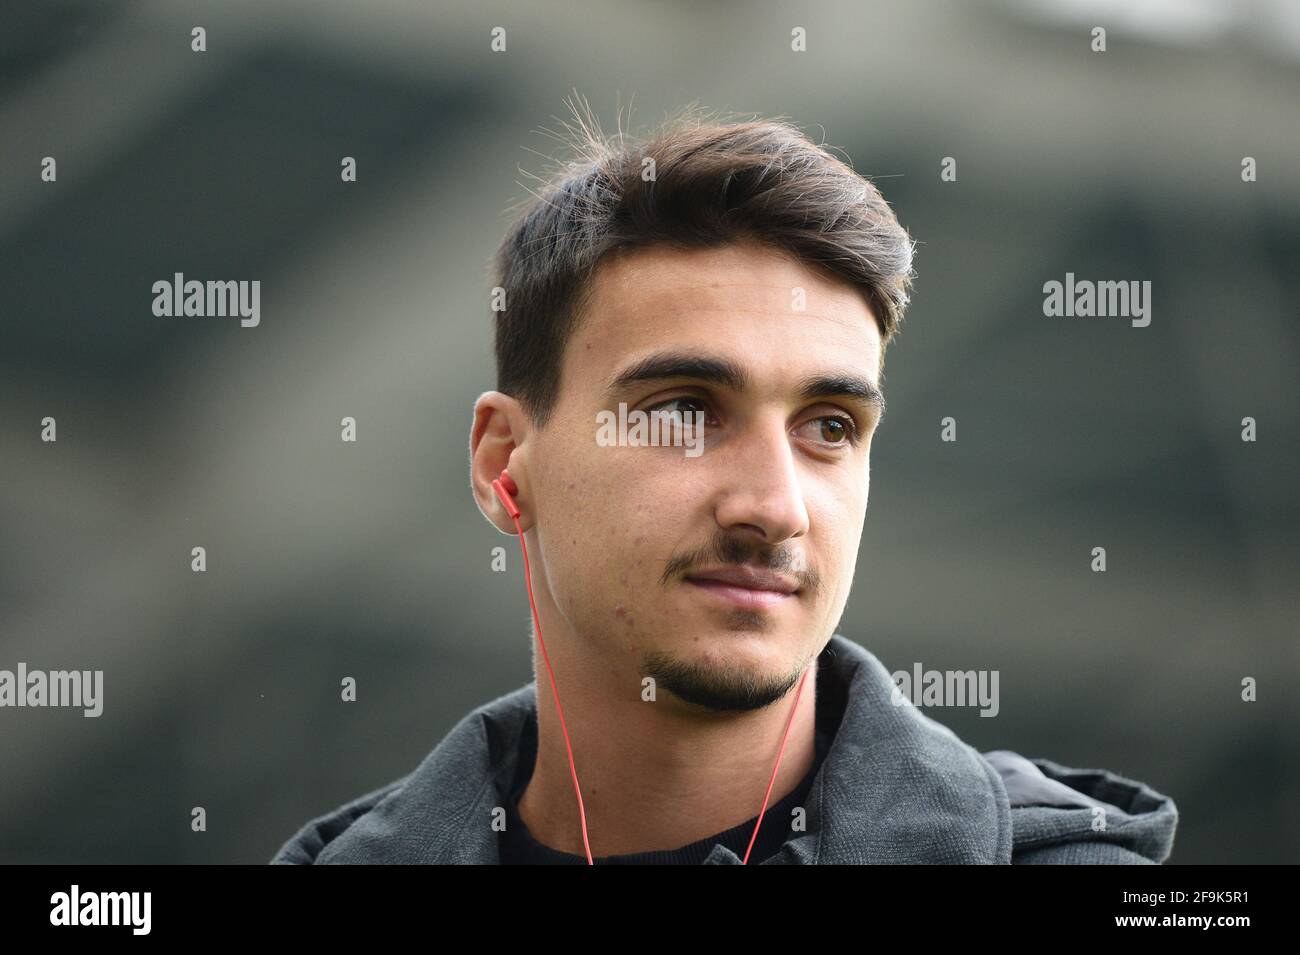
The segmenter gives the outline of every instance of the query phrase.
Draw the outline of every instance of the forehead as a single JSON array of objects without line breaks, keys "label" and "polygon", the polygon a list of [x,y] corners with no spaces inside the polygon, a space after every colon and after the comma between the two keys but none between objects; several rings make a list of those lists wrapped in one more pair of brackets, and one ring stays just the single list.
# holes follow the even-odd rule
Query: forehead
[{"label": "forehead", "polygon": [[685,250],[658,246],[621,253],[603,262],[594,274],[588,305],[566,351],[565,376],[575,383],[605,381],[637,356],[668,348],[729,357],[749,368],[757,380],[793,379],[827,369],[851,370],[877,385],[881,341],[876,319],[865,297],[851,284],[813,268],[781,250],[755,243],[740,243],[714,248]]}]

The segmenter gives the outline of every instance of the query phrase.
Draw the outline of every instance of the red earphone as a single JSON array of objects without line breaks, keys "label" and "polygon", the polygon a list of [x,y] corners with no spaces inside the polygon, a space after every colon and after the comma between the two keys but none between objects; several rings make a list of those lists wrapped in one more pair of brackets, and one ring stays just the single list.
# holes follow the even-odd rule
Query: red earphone
[{"label": "red earphone", "polygon": [[512,498],[519,493],[517,486],[507,470],[503,469],[499,478],[493,481],[493,485],[511,517],[516,518],[521,514]]},{"label": "red earphone", "polygon": [[[585,853],[589,865],[595,865],[589,843],[583,800],[576,772],[571,744],[551,665],[543,639],[531,583],[531,577],[524,535],[519,519],[521,513],[514,499],[519,492],[518,487],[505,468],[492,485],[518,530],[523,556],[527,592],[538,640],[549,677],[564,738],[573,782],[577,799]],[[742,863],[746,864],[760,828],[771,794],[807,673],[806,667],[798,685],[795,700],[786,723],[777,758],[754,829]]]}]

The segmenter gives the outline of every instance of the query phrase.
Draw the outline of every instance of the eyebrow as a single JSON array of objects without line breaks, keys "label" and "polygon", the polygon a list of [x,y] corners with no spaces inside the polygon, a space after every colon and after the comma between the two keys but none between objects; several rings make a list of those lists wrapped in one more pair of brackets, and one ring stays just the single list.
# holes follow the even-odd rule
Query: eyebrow
[{"label": "eyebrow", "polygon": [[[613,396],[634,384],[671,379],[689,379],[715,385],[739,392],[748,386],[750,378],[744,368],[729,359],[674,352],[661,352],[640,359],[616,375],[606,388],[606,396]],[[802,401],[837,397],[853,399],[865,406],[874,407],[880,418],[885,415],[886,401],[879,388],[868,380],[855,374],[839,372],[806,377],[800,381],[797,394]]]}]

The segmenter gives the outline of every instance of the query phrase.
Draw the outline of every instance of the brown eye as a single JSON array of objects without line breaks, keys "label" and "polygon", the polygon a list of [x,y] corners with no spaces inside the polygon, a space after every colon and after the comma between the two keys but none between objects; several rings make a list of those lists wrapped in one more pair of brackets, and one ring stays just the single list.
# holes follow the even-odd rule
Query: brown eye
[{"label": "brown eye", "polygon": [[822,425],[821,432],[823,439],[831,443],[840,443],[850,434],[843,420],[837,417],[825,417],[821,419]]},{"label": "brown eye", "polygon": [[820,424],[820,439],[827,444],[838,446],[857,446],[860,440],[857,423],[853,419],[838,415],[827,415],[810,421],[809,424],[816,423]]},{"label": "brown eye", "polygon": [[815,425],[819,426],[817,439],[823,446],[851,448],[860,444],[856,421],[841,415],[825,415],[807,420],[801,427],[810,429]]},{"label": "brown eye", "polygon": [[[684,411],[699,413],[705,413],[705,400],[689,395],[685,395],[668,399],[653,406],[650,410],[664,409],[669,413],[680,414]],[[674,407],[680,404],[689,405],[693,403],[699,407],[695,408],[684,408]]]}]

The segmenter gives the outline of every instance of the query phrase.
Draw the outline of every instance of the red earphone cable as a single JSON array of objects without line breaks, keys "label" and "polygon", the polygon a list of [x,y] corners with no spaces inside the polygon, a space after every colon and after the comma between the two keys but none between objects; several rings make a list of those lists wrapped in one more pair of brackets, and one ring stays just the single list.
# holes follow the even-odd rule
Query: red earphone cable
[{"label": "red earphone cable", "polygon": [[808,673],[806,666],[797,688],[795,700],[787,720],[776,762],[759,815],[742,863],[746,864],[760,828],[785,748],[794,715],[797,709],[802,689]]},{"label": "red earphone cable", "polygon": [[[527,552],[517,506],[507,506],[518,532],[523,556],[528,597],[536,631],[551,685],[567,750],[569,763],[579,809],[584,848],[589,865],[595,865],[589,843],[584,807],[566,723],[559,697],[551,664],[542,636],[539,617],[535,604]],[[499,496],[508,497],[499,479],[492,482]],[[512,497],[509,504],[513,505]]]},{"label": "red earphone cable", "polygon": [[[491,482],[518,530],[524,564],[527,591],[535,628],[552,689],[566,746],[571,773],[578,804],[585,853],[589,865],[595,865],[589,843],[584,806],[574,761],[571,743],[552,668],[542,635],[531,582],[531,575],[524,535],[519,519],[520,512],[499,478]],[[807,673],[806,667],[797,688],[795,700],[786,723],[776,761],[760,812],[742,863],[746,864],[760,828],[776,778]]]}]

